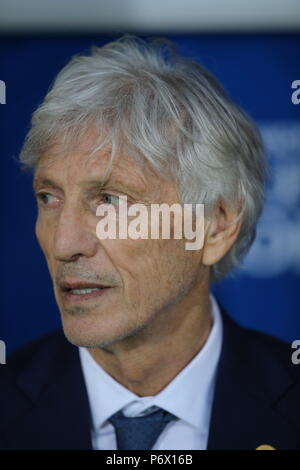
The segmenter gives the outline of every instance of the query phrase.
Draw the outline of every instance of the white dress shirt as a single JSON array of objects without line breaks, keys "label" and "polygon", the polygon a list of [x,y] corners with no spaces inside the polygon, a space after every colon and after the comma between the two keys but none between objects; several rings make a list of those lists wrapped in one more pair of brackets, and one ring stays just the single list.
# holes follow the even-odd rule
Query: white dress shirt
[{"label": "white dress shirt", "polygon": [[180,419],[169,422],[156,441],[152,449],[157,450],[191,450],[196,449],[203,450],[207,448],[211,411],[216,374],[216,370],[221,351],[223,332],[222,320],[219,308],[213,296],[211,295],[213,325],[208,338],[200,351],[174,379],[161,391],[154,396],[139,397],[118,382],[102,369],[85,348],[79,347],[81,363],[89,400],[92,417],[93,429],[91,429],[92,444],[94,449],[117,450],[115,433],[113,425],[107,421],[110,416],[122,409],[125,416],[141,416],[155,410],[159,407],[171,413]]}]

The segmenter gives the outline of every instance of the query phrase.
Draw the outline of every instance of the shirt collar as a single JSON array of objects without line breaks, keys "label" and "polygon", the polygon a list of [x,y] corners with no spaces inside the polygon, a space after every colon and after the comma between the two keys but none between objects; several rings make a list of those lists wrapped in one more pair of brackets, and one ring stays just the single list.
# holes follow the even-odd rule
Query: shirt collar
[{"label": "shirt collar", "polygon": [[220,311],[216,301],[211,294],[211,310],[213,321],[213,325],[209,335],[203,347],[181,372],[160,392],[156,396],[140,397],[132,392],[112,378],[101,366],[97,364],[88,351],[84,348],[79,348],[81,362],[91,408],[94,428],[96,430],[103,426],[109,417],[120,409],[124,410],[125,415],[135,416],[140,415],[150,407],[161,407],[200,430],[209,423],[216,371],[221,350],[223,331],[222,321]]}]

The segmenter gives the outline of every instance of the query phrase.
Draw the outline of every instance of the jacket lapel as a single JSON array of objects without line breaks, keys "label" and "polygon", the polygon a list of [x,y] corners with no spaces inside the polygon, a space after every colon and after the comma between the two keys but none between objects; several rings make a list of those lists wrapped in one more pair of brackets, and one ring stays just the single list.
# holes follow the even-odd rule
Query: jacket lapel
[{"label": "jacket lapel", "polygon": [[[300,437],[299,421],[294,411],[299,407],[300,388],[296,384],[293,374],[288,371],[286,365],[291,359],[287,356],[282,367],[278,358],[271,356],[274,352],[274,339],[270,349],[264,345],[267,339],[261,340],[259,334],[250,333],[235,324],[227,315],[223,313],[224,332],[222,350],[217,372],[208,443],[208,449],[254,449],[263,444],[270,445],[277,449],[300,449]],[[17,405],[2,421],[2,439],[6,449],[91,449],[91,420],[87,394],[79,360],[78,349],[70,344],[61,333],[53,337],[51,344],[45,343],[38,354],[33,354],[32,358],[23,370],[16,377],[17,387],[11,388],[11,397]]]},{"label": "jacket lapel", "polygon": [[58,344],[51,348],[46,349],[45,345],[42,352],[34,357],[30,365],[17,378],[18,388],[26,395],[27,401],[23,400],[22,410],[18,410],[18,418],[13,425],[8,427],[4,435],[5,442],[8,448],[21,449],[32,449],[36,450],[45,449],[91,449],[90,428],[91,430],[90,413],[87,395],[79,361],[78,349],[67,342],[60,333]]},{"label": "jacket lapel", "polygon": [[[255,449],[261,445],[266,444],[278,449],[291,449],[300,448],[299,438],[300,434],[299,423],[293,422],[293,405],[297,407],[296,396],[290,393],[288,402],[284,399],[287,391],[292,391],[294,384],[294,379],[287,371],[287,367],[282,367],[276,358],[272,356],[268,347],[263,346],[259,333],[250,333],[238,326],[223,311],[223,321],[224,331],[222,351],[218,367],[208,443],[208,449]],[[286,356],[286,360],[290,363],[290,357]],[[280,414],[285,407],[284,413]]]}]

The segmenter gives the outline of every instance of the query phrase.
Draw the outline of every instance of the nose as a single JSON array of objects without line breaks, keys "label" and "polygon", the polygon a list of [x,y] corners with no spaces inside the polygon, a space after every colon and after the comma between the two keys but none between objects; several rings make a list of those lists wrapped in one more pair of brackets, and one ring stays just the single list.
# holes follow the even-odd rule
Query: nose
[{"label": "nose", "polygon": [[56,224],[54,236],[54,256],[56,260],[63,261],[74,261],[81,257],[93,257],[97,251],[98,241],[96,234],[96,229],[94,226],[94,230],[87,214],[85,214],[84,209],[74,207],[70,207],[65,206]]}]

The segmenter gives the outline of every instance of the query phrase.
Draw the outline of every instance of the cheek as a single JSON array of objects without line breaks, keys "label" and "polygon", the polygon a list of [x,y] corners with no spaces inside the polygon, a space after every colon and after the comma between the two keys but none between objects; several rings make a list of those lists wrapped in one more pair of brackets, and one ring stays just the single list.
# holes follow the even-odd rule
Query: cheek
[{"label": "cheek", "polygon": [[38,216],[35,226],[35,234],[38,241],[43,251],[44,240],[45,234],[45,230],[43,230],[43,227],[40,219]]},{"label": "cheek", "polygon": [[154,276],[158,277],[159,284],[157,285],[158,290],[163,297],[168,297],[168,296],[176,298],[178,295],[187,290],[196,279],[198,275],[199,267],[199,259],[200,253],[195,251],[186,250],[184,240],[161,240],[157,249],[157,256],[154,257]]},{"label": "cheek", "polygon": [[36,237],[41,249],[42,250],[47,261],[49,264],[49,259],[51,252],[51,246],[52,234],[51,227],[42,220],[38,218],[35,225],[35,231]]},{"label": "cheek", "polygon": [[181,289],[182,284],[189,281],[190,277],[195,275],[197,264],[197,260],[195,260],[195,253],[184,249],[184,244],[182,240],[105,240],[105,249],[114,266],[122,278],[125,296],[135,297],[140,303],[144,303],[145,299],[149,300],[149,296],[164,297],[167,292]]},{"label": "cheek", "polygon": [[159,263],[157,259],[158,257],[155,251],[155,241],[151,240],[106,240],[102,244],[112,264],[122,280],[122,300],[129,310],[139,312],[139,315],[147,315],[147,312],[152,309],[154,298],[159,296],[159,292],[162,274],[158,272]]},{"label": "cheek", "polygon": [[154,242],[150,240],[106,240],[102,242],[102,245],[115,268],[123,279],[124,285],[133,282],[138,284],[144,280],[152,270],[151,267],[153,263],[155,256],[153,256],[153,252],[150,245]]}]

